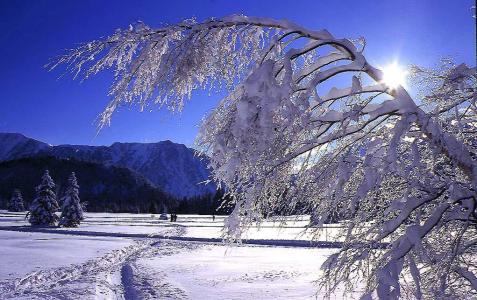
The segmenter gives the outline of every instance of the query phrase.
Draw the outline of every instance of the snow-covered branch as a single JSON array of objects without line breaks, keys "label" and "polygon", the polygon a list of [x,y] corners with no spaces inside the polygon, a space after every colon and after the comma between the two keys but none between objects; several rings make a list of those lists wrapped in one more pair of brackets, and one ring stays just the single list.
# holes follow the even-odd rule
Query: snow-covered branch
[{"label": "snow-covered branch", "polygon": [[[439,70],[426,70],[415,66],[413,73],[422,88],[420,101],[413,100],[404,88],[387,86],[380,70],[372,66],[351,40],[336,38],[325,30],[309,30],[288,21],[240,16],[232,16],[202,22],[191,20],[155,29],[140,23],[101,40],[90,42],[70,51],[51,66],[64,65],[74,73],[88,77],[105,69],[113,69],[115,77],[110,93],[112,100],[101,116],[101,124],[108,124],[112,115],[122,104],[137,104],[142,109],[152,103],[179,111],[196,88],[225,90],[229,93],[204,120],[198,138],[198,146],[211,157],[210,164],[216,181],[225,186],[236,206],[223,232],[229,240],[239,240],[245,227],[272,214],[305,213],[313,214],[314,224],[340,220],[344,227],[339,237],[344,243],[343,249],[324,264],[324,281],[330,293],[343,282],[349,287],[366,280],[365,296],[376,292],[383,299],[396,298],[407,292],[418,298],[459,297],[475,293],[476,246],[475,241],[477,166],[477,138],[476,79],[475,68],[447,63]],[[330,89],[331,83],[342,82],[347,75],[349,85]]]}]

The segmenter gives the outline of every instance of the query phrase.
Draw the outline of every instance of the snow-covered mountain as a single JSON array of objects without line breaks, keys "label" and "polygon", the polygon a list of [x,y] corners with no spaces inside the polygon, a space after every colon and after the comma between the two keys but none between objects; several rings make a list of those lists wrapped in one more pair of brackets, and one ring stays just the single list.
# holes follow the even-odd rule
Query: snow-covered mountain
[{"label": "snow-covered mountain", "polygon": [[0,133],[0,161],[10,160],[19,158],[26,157],[37,154],[39,152],[51,148],[48,144],[26,137],[20,134],[14,133]]},{"label": "snow-covered mountain", "polygon": [[155,143],[115,143],[109,146],[65,145],[52,146],[16,133],[0,133],[0,161],[40,155],[49,155],[61,158],[73,158],[81,160],[128,168],[141,174],[162,190],[178,198],[202,196],[208,193],[214,194],[216,189],[214,184],[201,183],[209,179],[210,172],[206,167],[206,158],[197,156],[195,150],[188,148],[184,145],[166,141]]}]

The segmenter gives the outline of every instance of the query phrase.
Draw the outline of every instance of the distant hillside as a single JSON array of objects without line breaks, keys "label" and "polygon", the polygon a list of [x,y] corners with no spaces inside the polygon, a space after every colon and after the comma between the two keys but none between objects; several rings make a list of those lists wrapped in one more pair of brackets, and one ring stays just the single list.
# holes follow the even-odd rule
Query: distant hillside
[{"label": "distant hillside", "polygon": [[20,134],[12,133],[0,133],[0,161],[15,159],[23,157],[26,157],[37,154],[39,152],[48,149],[50,146],[47,144],[24,136]]},{"label": "distant hillside", "polygon": [[81,200],[88,203],[87,211],[101,212],[105,211],[114,212],[161,212],[163,207],[169,208],[177,205],[173,198],[151,184],[149,180],[129,169],[115,166],[107,166],[97,163],[81,161],[74,159],[65,159],[53,157],[28,157],[15,160],[0,162],[0,208],[5,208],[6,200],[10,198],[13,189],[20,188],[28,208],[35,195],[35,188],[40,182],[43,173],[47,168],[55,182],[57,195],[61,197],[63,195],[69,174],[74,171],[78,179]]},{"label": "distant hillside", "polygon": [[195,156],[195,150],[188,148],[184,145],[166,141],[155,143],[115,143],[110,146],[65,145],[53,146],[26,137],[20,134],[12,133],[0,133],[0,161],[37,156],[54,156],[60,158],[69,158],[102,164],[108,166],[126,167],[142,175],[150,180],[152,184],[177,198],[189,198],[215,194],[216,188],[214,184],[203,185],[202,182],[209,179],[210,173],[207,167],[207,158]]}]

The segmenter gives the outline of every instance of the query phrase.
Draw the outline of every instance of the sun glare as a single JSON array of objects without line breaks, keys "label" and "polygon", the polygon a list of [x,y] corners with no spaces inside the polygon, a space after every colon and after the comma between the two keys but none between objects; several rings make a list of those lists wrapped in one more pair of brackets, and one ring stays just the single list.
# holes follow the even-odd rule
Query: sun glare
[{"label": "sun glare", "polygon": [[394,62],[394,63],[389,65],[382,68],[383,72],[383,83],[390,87],[391,89],[395,89],[399,86],[405,86],[406,82],[406,79],[408,72],[398,65],[398,63]]}]

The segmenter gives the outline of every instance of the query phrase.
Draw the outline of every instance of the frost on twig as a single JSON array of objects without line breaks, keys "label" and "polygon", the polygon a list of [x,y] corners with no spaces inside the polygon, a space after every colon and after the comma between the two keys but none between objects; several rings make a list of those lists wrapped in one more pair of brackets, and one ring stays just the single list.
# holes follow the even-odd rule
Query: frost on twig
[{"label": "frost on twig", "polygon": [[83,74],[86,78],[105,69],[113,69],[115,77],[110,93],[112,100],[100,117],[101,124],[108,124],[114,111],[122,105],[138,104],[141,109],[152,103],[179,111],[196,88],[227,90],[228,94],[204,120],[198,138],[198,146],[208,155],[215,180],[225,186],[236,208],[227,219],[223,237],[237,242],[246,228],[268,216],[293,213],[312,214],[315,227],[331,221],[340,221],[341,229],[337,238],[343,242],[343,247],[325,263],[320,287],[330,294],[343,283],[347,291],[364,284],[363,298],[368,299],[374,293],[384,300],[406,296],[419,298],[462,298],[476,295],[476,233],[477,137],[475,68],[447,63],[440,69],[413,68],[414,80],[422,88],[419,107],[402,86],[390,87],[385,84],[382,72],[370,65],[363,54],[364,42],[336,38],[325,30],[309,30],[291,22],[241,16],[231,16],[202,22],[190,20],[156,29],[140,23],[101,40],[90,42],[68,52],[51,66],[64,65],[76,75]]}]

